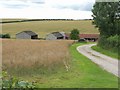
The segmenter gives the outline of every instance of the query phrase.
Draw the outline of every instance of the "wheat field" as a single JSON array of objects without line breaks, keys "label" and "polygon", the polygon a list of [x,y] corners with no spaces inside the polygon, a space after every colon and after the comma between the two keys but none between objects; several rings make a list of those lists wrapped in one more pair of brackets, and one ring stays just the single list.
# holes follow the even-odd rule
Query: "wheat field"
[{"label": "wheat field", "polygon": [[62,31],[68,33],[69,33],[72,31],[70,30],[77,29],[79,30],[81,34],[86,33],[99,33],[98,29],[93,26],[95,25],[92,25],[92,20],[79,20],[77,21],[36,21],[28,22],[10,23],[2,24],[2,32],[5,33],[9,33],[13,39],[14,37],[15,39],[15,35],[20,32],[22,31],[29,30],[30,30],[38,34],[40,38],[45,38],[46,34],[53,32],[60,31],[60,32]]},{"label": "wheat field", "polygon": [[[54,69],[61,67],[68,71],[69,67],[70,56],[68,48],[73,42],[74,41],[68,41],[64,40],[58,41],[48,41],[30,40],[3,40],[2,43],[2,64],[3,70],[7,70],[10,74],[17,74],[19,75],[24,74],[29,75],[27,74],[40,73],[44,73],[48,70],[54,71]],[[38,72],[33,72],[36,70],[38,70]]]}]

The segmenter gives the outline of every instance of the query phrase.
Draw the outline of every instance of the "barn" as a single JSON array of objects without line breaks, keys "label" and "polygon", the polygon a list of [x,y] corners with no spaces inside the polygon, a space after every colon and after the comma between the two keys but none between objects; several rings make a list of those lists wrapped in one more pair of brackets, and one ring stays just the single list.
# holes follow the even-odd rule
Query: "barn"
[{"label": "barn", "polygon": [[46,35],[46,40],[54,40],[65,39],[65,35],[64,32],[53,32],[51,33]]},{"label": "barn", "polygon": [[[79,34],[79,38],[82,39],[86,40],[87,41],[94,41],[94,42],[98,40],[99,38],[99,34]],[[70,34],[66,34],[66,35],[68,38],[69,40],[70,38]]]},{"label": "barn", "polygon": [[35,33],[31,31],[23,31],[16,34],[16,39],[38,39],[38,35]]},{"label": "barn", "polygon": [[94,42],[98,40],[99,38],[99,34],[80,34],[79,37],[84,39],[88,41],[94,41]]}]

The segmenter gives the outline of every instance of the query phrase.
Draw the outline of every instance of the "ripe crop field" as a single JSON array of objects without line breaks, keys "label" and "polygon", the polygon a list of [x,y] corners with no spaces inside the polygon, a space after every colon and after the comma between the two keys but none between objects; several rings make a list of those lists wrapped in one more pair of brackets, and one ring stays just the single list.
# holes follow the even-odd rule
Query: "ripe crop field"
[{"label": "ripe crop field", "polygon": [[22,80],[26,80],[30,82],[34,82],[36,88],[117,88],[118,86],[118,77],[115,76],[99,67],[90,60],[81,54],[76,50],[76,47],[88,43],[77,43],[73,44],[72,45],[73,41],[65,41],[67,40],[59,41],[51,41],[43,40],[45,41],[39,40],[17,40],[13,39],[9,40],[4,39],[3,41],[2,39],[2,69],[8,72],[10,75],[19,77]]},{"label": "ripe crop field", "polygon": [[59,68],[63,68],[64,70],[68,70],[70,57],[68,47],[74,42],[72,41],[47,41],[31,40],[33,41],[27,40],[3,40],[2,43],[2,48],[3,54],[2,59],[3,59],[2,63],[3,67],[3,70],[7,70],[8,73],[12,75],[16,75],[18,76],[25,75],[29,76],[27,75],[43,74],[48,72],[52,73],[53,72],[58,68],[59,71]]},{"label": "ripe crop field", "polygon": [[15,38],[15,34],[22,31],[29,30],[36,32],[39,36],[40,38],[44,38],[46,35],[46,34],[57,31],[62,31],[67,33],[71,33],[69,32],[73,29],[77,29],[81,32],[79,33],[99,33],[97,29],[93,26],[95,25],[92,25],[92,21],[90,20],[81,20],[77,21],[78,20],[74,21],[38,21],[24,22],[12,23],[8,23],[2,24],[2,33],[8,33],[13,37],[11,38]]}]

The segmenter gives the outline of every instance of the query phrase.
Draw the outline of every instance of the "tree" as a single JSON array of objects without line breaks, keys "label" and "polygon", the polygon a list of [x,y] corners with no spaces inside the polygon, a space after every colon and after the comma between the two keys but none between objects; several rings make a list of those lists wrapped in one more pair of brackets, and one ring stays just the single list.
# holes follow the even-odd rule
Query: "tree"
[{"label": "tree", "polygon": [[79,38],[79,30],[75,29],[74,28],[71,32],[70,37],[72,40],[78,40]]},{"label": "tree", "polygon": [[115,36],[113,35],[119,34],[120,36],[120,28],[119,30],[120,26],[120,19],[119,21],[120,17],[120,2],[96,2],[94,6],[93,7],[93,11],[92,9],[93,15],[92,14],[93,18],[93,21],[94,19],[93,24],[97,27],[99,28],[100,34],[101,35],[108,37],[112,35]]},{"label": "tree", "polygon": [[93,11],[92,9],[93,15],[92,14],[93,18],[93,21],[94,19],[93,24],[99,29],[100,33],[100,38],[98,44],[101,47],[108,50],[115,51],[118,53],[119,50],[120,52],[119,48],[120,49],[118,46],[120,46],[120,43],[118,42],[120,37],[120,2],[96,2],[94,6],[93,7]]}]

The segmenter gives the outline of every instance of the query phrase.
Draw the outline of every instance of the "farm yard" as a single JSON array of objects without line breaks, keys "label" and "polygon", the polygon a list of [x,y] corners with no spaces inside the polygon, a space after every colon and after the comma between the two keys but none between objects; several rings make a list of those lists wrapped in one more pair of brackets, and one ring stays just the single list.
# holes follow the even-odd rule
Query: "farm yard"
[{"label": "farm yard", "polygon": [[80,34],[86,33],[90,33],[94,34],[99,33],[97,29],[92,25],[92,20],[75,20],[77,21],[73,20],[75,21],[38,21],[24,22],[12,23],[8,23],[2,24],[2,33],[6,33],[10,34],[12,38],[15,38],[15,35],[20,32],[26,30],[30,30],[37,33],[41,39],[42,38],[43,38],[47,35],[45,34],[50,34],[48,33],[59,31],[57,32],[61,31],[60,32],[62,31],[68,33],[70,33],[71,30],[75,28],[79,30],[80,32]]},{"label": "farm yard", "polygon": [[3,57],[2,66],[3,66],[3,70],[6,70],[10,75],[18,77],[22,80],[26,80],[30,82],[34,82],[37,88],[101,88],[99,87],[106,88],[117,88],[118,86],[118,78],[113,75],[102,69],[92,62],[87,58],[76,51],[76,47],[87,43],[79,43],[73,44],[73,41],[65,40],[54,41],[40,40],[17,40],[13,39],[9,40],[5,39],[1,41],[3,45],[2,44],[3,54],[2,52]]}]

